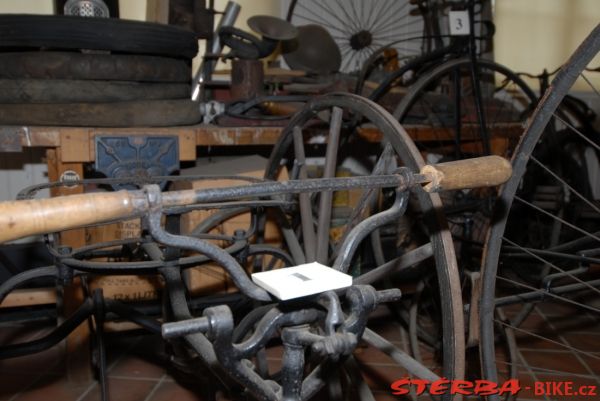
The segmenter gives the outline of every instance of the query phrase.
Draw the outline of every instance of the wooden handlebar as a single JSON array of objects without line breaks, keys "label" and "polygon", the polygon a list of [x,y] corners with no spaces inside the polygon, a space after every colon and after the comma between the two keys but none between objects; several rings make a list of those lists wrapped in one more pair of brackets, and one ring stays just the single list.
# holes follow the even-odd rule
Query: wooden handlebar
[{"label": "wooden handlebar", "polygon": [[119,191],[115,192],[83,194],[45,199],[28,200],[5,202],[0,203],[0,243],[38,234],[60,231],[132,216],[139,210],[140,202],[146,203],[144,195],[141,191]]},{"label": "wooden handlebar", "polygon": [[509,161],[499,156],[486,156],[475,158],[455,161],[433,165],[428,165],[422,168],[420,173],[428,177],[430,181],[424,188],[427,192],[435,192],[460,189],[467,189],[500,185],[506,182],[512,174],[512,167]]}]

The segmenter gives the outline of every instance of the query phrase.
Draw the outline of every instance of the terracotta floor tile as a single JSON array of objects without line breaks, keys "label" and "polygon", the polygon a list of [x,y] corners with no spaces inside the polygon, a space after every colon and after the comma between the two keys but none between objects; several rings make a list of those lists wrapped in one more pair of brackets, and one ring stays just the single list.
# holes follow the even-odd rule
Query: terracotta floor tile
[{"label": "terracotta floor tile", "polygon": [[[536,331],[544,331],[549,329],[550,327],[547,322],[545,318],[534,312],[533,312],[527,316],[527,317],[517,328],[522,329]],[[512,319],[516,316],[511,316]]]},{"label": "terracotta floor tile", "polygon": [[[108,383],[108,388],[109,396],[111,401],[143,401],[158,383],[156,381],[140,380],[127,379],[109,378]],[[101,399],[100,394],[100,389],[97,384],[81,401],[98,401]],[[54,400],[59,400],[59,398],[48,398]]]},{"label": "terracotta floor tile", "polygon": [[401,326],[396,320],[389,316],[379,318],[375,319],[370,319],[367,325],[369,328],[389,341],[398,343],[402,342]]},{"label": "terracotta floor tile", "polygon": [[565,372],[586,374],[588,373],[584,366],[580,363],[574,355],[569,352],[546,352],[526,351],[522,351],[523,356],[527,362],[534,370],[537,368],[553,370],[561,372]]},{"label": "terracotta floor tile", "polygon": [[547,301],[545,302],[541,302],[536,305],[537,309],[546,316],[571,316],[575,314],[580,315],[581,309],[575,305],[567,302],[557,302]]},{"label": "terracotta floor tile", "polygon": [[600,377],[600,354],[598,355],[593,356],[595,357],[584,355],[580,355],[581,357],[584,361],[590,368],[594,374]]},{"label": "terracotta floor tile", "polygon": [[2,373],[0,376],[0,401],[4,401],[9,399],[19,392],[23,390],[27,387],[32,385],[39,378],[31,375],[14,374],[6,373]]},{"label": "terracotta floor tile", "polygon": [[597,323],[585,314],[579,312],[575,314],[564,316],[551,316],[547,318],[549,323],[555,330],[562,333],[571,332],[599,332],[600,328]]},{"label": "terracotta floor tile", "polygon": [[372,390],[388,390],[393,382],[403,377],[407,376],[406,370],[394,365],[384,366],[386,365],[370,365],[360,364],[360,368],[362,373],[363,378]]},{"label": "terracotta floor tile", "polygon": [[192,385],[186,386],[176,382],[169,382],[165,381],[160,383],[152,395],[147,401],[202,401],[199,390]]},{"label": "terracotta floor tile", "polygon": [[[389,356],[378,349],[363,342],[354,350],[354,355],[359,362],[366,364],[394,364],[394,362]],[[402,351],[408,352],[401,346],[396,345],[396,347]]]},{"label": "terracotta floor tile", "polygon": [[109,376],[132,377],[158,379],[165,374],[165,369],[158,364],[158,361],[149,361],[136,355],[128,355],[127,357],[121,358],[109,372]]},{"label": "terracotta floor tile", "polygon": [[16,396],[15,401],[35,401],[50,400],[73,401],[77,400],[84,392],[88,388],[89,384],[81,384],[75,385],[71,383],[63,376],[46,376],[31,385],[28,389],[23,390]]},{"label": "terracotta floor tile", "polygon": [[274,344],[269,346],[266,350],[267,358],[270,359],[281,359],[283,355],[283,345],[279,344]]},{"label": "terracotta floor tile", "polygon": [[15,358],[0,360],[0,373],[17,373],[37,376],[42,373],[51,373],[62,374],[64,373],[63,352],[63,348],[60,344],[47,350],[35,354],[27,355]]},{"label": "terracotta floor tile", "polygon": [[596,334],[565,333],[563,336],[568,343],[573,347],[580,350],[584,351],[595,352],[600,352],[600,333]]},{"label": "terracotta floor tile", "polygon": [[517,344],[520,349],[535,350],[557,350],[561,351],[566,349],[564,345],[564,341],[560,338],[559,334],[550,329],[548,330],[537,330],[529,332],[516,331],[514,332]]}]

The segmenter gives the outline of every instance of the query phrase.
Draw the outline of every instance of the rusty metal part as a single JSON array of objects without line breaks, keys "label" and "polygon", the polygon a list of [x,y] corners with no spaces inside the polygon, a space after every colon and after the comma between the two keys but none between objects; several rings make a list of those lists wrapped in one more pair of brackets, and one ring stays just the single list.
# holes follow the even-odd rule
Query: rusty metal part
[{"label": "rusty metal part", "polygon": [[[163,336],[171,339],[183,336],[201,335],[211,339],[210,354],[215,356],[227,375],[238,383],[257,399],[276,401],[289,400],[308,400],[324,385],[334,366],[348,357],[356,347],[365,330],[368,316],[379,304],[399,300],[401,293],[397,290],[376,291],[371,286],[353,286],[346,291],[343,303],[336,293],[328,292],[311,297],[303,302],[285,305],[268,305],[256,311],[261,312],[250,326],[244,327],[244,320],[236,328],[231,310],[226,306],[208,307],[200,318],[190,318],[175,322],[165,323],[162,328]],[[280,382],[260,376],[252,359],[279,330],[284,349]],[[407,365],[410,372],[416,372],[420,377],[429,379],[438,376],[403,353],[402,364]],[[380,347],[397,359],[401,352],[387,342]],[[320,363],[310,367],[311,371],[306,372],[305,355],[314,355]],[[241,342],[235,342],[234,337],[241,338],[251,327],[255,329]],[[368,337],[373,341],[378,340],[373,332]],[[323,308],[314,308],[317,304]],[[198,349],[199,353],[207,350]]]},{"label": "rusty metal part", "polygon": [[137,81],[150,82],[190,82],[191,68],[185,60],[172,58],[140,55],[103,54],[91,53],[63,52],[43,52],[0,53],[0,78],[19,79],[58,79],[91,80]]},{"label": "rusty metal part", "polygon": [[263,89],[264,81],[264,72],[262,62],[258,60],[240,59],[232,60],[231,83],[231,97],[233,101],[251,99],[260,96],[264,93]]},{"label": "rusty metal part", "polygon": [[398,53],[397,49],[393,48],[386,48],[383,52],[384,66],[384,71],[389,72],[397,71],[399,68]]}]

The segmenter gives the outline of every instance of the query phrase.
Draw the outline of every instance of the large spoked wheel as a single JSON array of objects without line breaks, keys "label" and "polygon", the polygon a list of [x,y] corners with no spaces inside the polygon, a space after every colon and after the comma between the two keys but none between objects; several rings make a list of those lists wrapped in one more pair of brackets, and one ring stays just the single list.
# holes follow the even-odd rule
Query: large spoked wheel
[{"label": "large spoked wheel", "polygon": [[360,70],[367,59],[376,49],[393,42],[396,49],[401,56],[413,56],[424,52],[424,27],[423,18],[419,15],[414,15],[410,13],[412,7],[409,3],[392,0],[361,1],[357,0],[291,0],[288,10],[287,19],[295,25],[317,24],[327,29],[339,47],[342,55],[341,72],[352,72]]},{"label": "large spoked wheel", "polygon": [[[400,124],[380,106],[360,96],[334,93],[313,99],[290,122],[283,132],[271,155],[265,177],[273,179],[282,166],[288,166],[292,178],[315,177],[380,175],[395,171],[402,166],[417,172],[425,164],[419,152]],[[355,283],[379,283],[383,277],[373,280],[373,269],[391,261],[391,265],[420,267],[437,277],[443,319],[441,323],[442,344],[438,361],[443,377],[459,379],[464,376],[464,335],[462,301],[458,273],[452,241],[442,214],[440,197],[417,188],[410,196],[409,206],[410,212],[383,225],[376,225],[380,233],[360,241],[362,252],[357,252],[347,268],[355,277]],[[387,209],[395,200],[394,191],[379,191],[360,190],[355,192],[324,192],[298,198],[299,212],[290,218],[293,235],[287,235],[288,245],[297,262],[317,261],[331,265],[339,262],[339,255],[348,252],[343,242],[349,240],[351,229],[377,211]],[[371,245],[373,241],[384,241],[389,230],[395,254],[373,255],[373,251],[382,247]],[[375,129],[381,133],[381,140],[376,142],[363,133]],[[376,341],[376,347],[381,349],[389,346]],[[384,276],[391,276],[391,270]],[[412,296],[408,290],[407,299]]]},{"label": "large spoked wheel", "polygon": [[[583,88],[598,98],[598,84],[584,71],[600,50],[600,27],[598,25],[572,56],[553,81],[534,113],[523,137],[513,156],[513,176],[502,188],[495,212],[494,221],[487,238],[484,253],[480,309],[481,323],[481,342],[480,347],[483,378],[495,381],[506,377],[506,366],[497,362],[497,334],[500,328],[508,328],[522,339],[534,339],[580,355],[585,354],[576,343],[570,343],[560,338],[546,338],[550,334],[532,332],[530,327],[521,324],[534,307],[527,302],[547,301],[557,304],[553,308],[565,307],[596,315],[600,310],[589,301],[598,299],[598,281],[588,269],[596,256],[599,245],[600,209],[596,180],[589,180],[590,175],[597,174],[600,143],[598,132],[586,130],[571,122],[570,114],[563,101],[574,87]],[[561,372],[565,366],[545,366],[542,371]],[[530,372],[540,372],[540,367],[529,367]],[[521,367],[528,362],[521,360],[515,365]]]},{"label": "large spoked wheel", "polygon": [[[509,157],[517,143],[526,119],[530,116],[536,101],[536,96],[526,83],[507,68],[493,62],[482,60],[477,61],[477,86],[473,80],[472,71],[474,66],[471,59],[463,58],[449,61],[423,75],[409,90],[395,109],[394,116],[405,126],[410,127],[411,136],[429,162],[453,160],[493,154]],[[445,194],[443,201],[453,234],[459,238],[466,239],[472,246],[461,247],[461,259],[468,258],[469,254],[481,248],[489,222],[490,190],[456,191]],[[478,265],[479,255],[475,252],[474,264]]]}]

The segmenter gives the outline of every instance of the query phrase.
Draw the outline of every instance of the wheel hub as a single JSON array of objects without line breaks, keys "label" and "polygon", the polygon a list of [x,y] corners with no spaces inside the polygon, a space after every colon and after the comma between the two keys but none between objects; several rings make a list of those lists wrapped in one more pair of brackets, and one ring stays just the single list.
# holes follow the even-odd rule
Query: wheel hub
[{"label": "wheel hub", "polygon": [[373,37],[371,33],[365,30],[361,30],[350,37],[350,46],[355,50],[360,50],[365,48],[371,45]]}]

